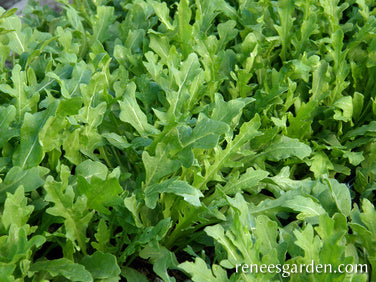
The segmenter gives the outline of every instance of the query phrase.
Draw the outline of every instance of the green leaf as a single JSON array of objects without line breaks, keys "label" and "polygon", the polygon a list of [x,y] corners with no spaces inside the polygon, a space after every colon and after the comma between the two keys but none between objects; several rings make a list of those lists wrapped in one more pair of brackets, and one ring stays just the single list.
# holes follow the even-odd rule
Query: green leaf
[{"label": "green leaf", "polygon": [[317,235],[315,236],[313,226],[309,224],[302,231],[296,230],[293,231],[296,238],[295,244],[301,248],[304,252],[307,261],[311,260],[315,261],[319,259],[319,255],[321,244],[320,239]]},{"label": "green leaf", "polygon": [[248,168],[246,172],[239,177],[238,179],[234,179],[230,181],[224,186],[223,190],[226,194],[227,195],[234,195],[239,192],[244,191],[254,194],[258,193],[261,189],[260,185],[259,187],[259,182],[264,179],[268,176],[269,172],[259,169],[256,170],[252,168]]},{"label": "green leaf", "polygon": [[292,157],[296,157],[302,160],[307,157],[311,154],[312,150],[309,146],[301,142],[296,139],[292,139],[283,135],[282,137],[272,144],[266,149],[264,153],[267,160],[273,161],[277,161],[288,158]]},{"label": "green leaf", "polygon": [[187,87],[192,83],[196,83],[195,82],[194,78],[200,74],[202,70],[201,70],[199,61],[198,57],[195,53],[191,53],[186,60],[182,62],[179,70],[173,67],[171,69],[173,76],[178,87],[178,91],[169,91],[166,93],[166,97],[170,105],[169,112],[172,116],[179,117],[183,107],[186,102],[189,101],[190,97],[189,91],[187,91]]},{"label": "green leaf", "polygon": [[139,272],[133,268],[129,267],[123,267],[122,270],[122,275],[127,281],[131,281],[148,282],[149,281],[145,275]]},{"label": "green leaf", "polygon": [[311,127],[317,105],[317,102],[315,100],[302,104],[297,111],[295,118],[290,113],[288,116],[289,125],[287,129],[288,136],[291,137],[301,139],[312,136],[312,127]]},{"label": "green leaf", "polygon": [[[286,191],[295,190],[301,188],[306,188],[311,187],[312,183],[312,181],[308,178],[307,178],[303,180],[295,180],[291,178],[291,174],[290,167],[286,166],[288,167],[283,167],[280,172],[276,175],[272,177],[269,177],[263,181],[263,182],[267,183],[269,187],[274,186],[275,187],[274,189]],[[279,187],[277,189],[275,186]]]},{"label": "green leaf", "polygon": [[30,270],[36,272],[44,271],[47,272],[54,277],[61,276],[65,277],[71,281],[93,281],[93,278],[90,273],[86,270],[84,266],[73,262],[65,258],[60,259],[39,261],[31,265]]},{"label": "green leaf", "polygon": [[7,107],[0,106],[0,121],[1,119],[0,126],[0,133],[1,131],[0,140],[0,148],[2,148],[8,140],[15,136],[19,135],[19,131],[15,128],[12,128],[11,124],[14,120],[16,115],[16,111],[15,106],[11,105]]},{"label": "green leaf", "polygon": [[116,178],[109,178],[106,180],[101,179],[95,175],[91,176],[89,183],[83,176],[78,176],[77,181],[77,189],[80,195],[84,195],[87,199],[87,207],[90,209],[94,209],[105,214],[110,214],[110,211],[106,207],[110,206],[114,204],[118,198],[118,196],[123,190],[120,185]]},{"label": "green leaf", "polygon": [[334,119],[343,121],[345,122],[352,121],[353,109],[353,104],[352,97],[350,96],[345,96],[336,101],[333,105],[336,109],[334,111],[335,113],[333,117]]},{"label": "green leaf", "polygon": [[181,142],[184,147],[190,147],[190,146],[201,149],[210,149],[217,145],[220,136],[228,131],[229,127],[224,123],[219,121],[215,121],[210,119],[204,115],[200,114],[196,125],[193,130],[191,135],[184,134],[180,139]]},{"label": "green leaf", "polygon": [[69,129],[70,125],[68,121],[68,117],[77,114],[79,110],[82,106],[82,100],[80,97],[76,97],[66,100],[62,100],[60,101],[56,110],[55,116],[49,116],[46,122],[43,126],[39,132],[39,142],[42,146],[45,152],[51,151],[54,149],[59,149],[63,142],[66,137],[66,133]]},{"label": "green leaf", "polygon": [[186,182],[185,181],[175,180],[172,178],[161,183],[148,186],[145,189],[145,203],[149,208],[154,209],[157,203],[159,194],[166,193],[171,193],[183,197],[185,201],[197,207],[202,206],[199,198],[204,196],[199,190],[193,187]]},{"label": "green leaf", "polygon": [[13,88],[7,84],[0,84],[0,91],[8,94],[15,99],[16,117],[17,121],[20,122],[22,121],[25,113],[28,112],[34,111],[39,100],[39,96],[37,92],[29,97],[29,94],[26,82],[26,72],[21,70],[21,66],[17,64],[12,68],[12,74],[11,78],[13,83]]},{"label": "green leaf", "polygon": [[356,121],[360,118],[362,111],[364,103],[364,97],[361,93],[357,92],[355,92],[353,98],[352,102],[353,104],[353,119]]},{"label": "green leaf", "polygon": [[57,217],[63,217],[66,231],[66,237],[75,245],[78,250],[86,251],[86,230],[94,212],[89,212],[87,208],[87,199],[85,195],[80,196],[75,201],[75,194],[72,187],[68,185],[68,178],[70,174],[70,170],[66,166],[62,166],[60,174],[61,182],[56,182],[51,175],[47,177],[44,187],[47,193],[45,197],[45,200],[54,204],[54,206],[48,208],[45,212]]},{"label": "green leaf", "polygon": [[358,241],[366,250],[366,256],[372,267],[372,276],[376,274],[376,242],[375,238],[376,230],[376,211],[374,207],[370,201],[363,198],[362,205],[363,212],[361,214],[357,207],[353,210],[351,216],[352,220],[350,225],[355,234]]},{"label": "green leaf", "polygon": [[14,265],[5,265],[0,267],[0,279],[1,279],[5,282],[13,282],[14,280],[14,276],[12,275],[16,266]]},{"label": "green leaf", "polygon": [[257,136],[263,134],[257,130],[261,126],[260,118],[257,114],[252,120],[243,124],[240,129],[239,134],[236,135],[231,142],[229,142],[224,150],[219,150],[215,157],[214,163],[210,166],[206,172],[204,177],[195,181],[193,186],[195,186],[200,189],[204,189],[205,185],[211,180],[215,177],[218,172],[222,167],[226,167],[226,161],[241,148],[244,144]]},{"label": "green leaf", "polygon": [[222,121],[228,124],[232,127],[237,126],[242,113],[243,108],[248,104],[256,100],[252,98],[236,99],[225,102],[220,94],[216,93],[215,98],[215,105],[211,117],[211,119],[218,121]]},{"label": "green leaf", "polygon": [[183,0],[179,2],[178,9],[178,26],[180,43],[182,47],[184,56],[187,57],[189,53],[191,53],[192,46],[190,44],[192,41],[192,33],[193,29],[190,23],[192,13],[191,10],[189,6],[189,0]]},{"label": "green leaf", "polygon": [[213,264],[212,269],[210,269],[202,258],[198,257],[196,257],[194,262],[185,261],[185,262],[178,265],[178,268],[182,269],[185,272],[189,274],[194,282],[207,281],[229,281],[227,275],[226,271],[218,265]]},{"label": "green leaf", "polygon": [[[131,255],[145,247],[145,253],[144,258],[152,257],[151,258],[159,261],[158,264],[162,275],[166,270],[164,267],[163,256],[166,255],[166,260],[174,259],[174,254],[169,252],[167,249],[156,244],[164,238],[171,227],[171,218],[168,217],[161,220],[152,226],[144,227],[137,235],[130,243],[127,247],[122,255],[124,257]],[[165,265],[168,267],[171,265]]]},{"label": "green leaf", "polygon": [[156,148],[155,156],[150,156],[146,150],[142,154],[142,159],[145,167],[146,175],[145,182],[145,186],[157,183],[161,178],[170,174],[174,172],[180,168],[180,162],[176,160],[171,160],[168,156],[168,149],[167,145],[163,143],[159,143]]},{"label": "green leaf", "polygon": [[91,243],[93,247],[99,251],[104,252],[106,251],[106,246],[109,242],[111,237],[111,235],[110,231],[107,226],[104,219],[102,218],[101,218],[98,225],[97,230],[97,231],[94,236],[97,241],[98,242],[93,242]]},{"label": "green leaf", "polygon": [[15,224],[11,224],[8,231],[8,235],[0,237],[1,238],[0,253],[1,262],[0,263],[0,270],[3,265],[15,265],[22,264],[22,260],[30,260],[32,254],[32,250],[36,248],[40,248],[45,242],[46,238],[40,235],[33,235],[29,240],[28,235],[33,232],[30,232],[30,227],[26,225],[21,227],[16,226]]},{"label": "green leaf", "polygon": [[[335,214],[331,219],[328,215],[324,215],[320,217],[319,225],[315,229],[319,235],[323,243],[320,252],[320,261],[330,264],[334,265],[338,265],[338,261],[342,261],[346,264],[353,262],[353,258],[347,257],[345,252],[346,248],[344,242],[348,230],[346,217],[342,214]],[[328,276],[330,280],[330,276],[337,276],[332,274]],[[343,280],[338,277],[339,281]]]},{"label": "green leaf", "polygon": [[[225,267],[231,269],[235,268],[239,264],[244,264],[251,260],[254,263],[278,263],[277,250],[282,250],[280,245],[278,245],[277,240],[278,236],[277,223],[264,216],[259,216],[256,220],[252,218],[251,222],[245,225],[241,222],[239,212],[236,212],[232,217],[231,225],[221,225],[209,226],[205,228],[205,232],[219,243],[225,250],[227,254],[227,258],[221,261],[220,264]],[[256,280],[261,279],[261,275],[255,272],[246,274],[240,271],[239,278],[244,280],[251,279]],[[268,276],[269,280],[275,275],[262,273],[263,277]]]},{"label": "green leaf", "polygon": [[302,195],[302,191],[299,189],[295,189],[290,191],[284,192],[278,192],[280,193],[279,197],[275,198],[263,197],[261,202],[259,202],[257,206],[253,206],[253,207],[250,212],[253,216],[265,215],[269,216],[273,218],[274,217],[279,213],[286,210],[284,206],[284,204],[288,201],[293,199],[298,196]]},{"label": "green leaf", "polygon": [[319,216],[326,213],[326,212],[320,204],[316,202],[311,198],[298,195],[294,198],[286,201],[283,205],[283,206],[294,210],[295,211],[299,212],[298,219],[302,220],[306,218]]},{"label": "green leaf", "polygon": [[374,135],[376,132],[376,121],[372,121],[368,124],[366,124],[356,128],[349,131],[345,134],[345,137],[348,138],[356,137],[360,135]]},{"label": "green leaf", "polygon": [[51,103],[49,107],[44,111],[36,113],[32,115],[28,113],[25,114],[24,120],[23,124],[21,128],[21,138],[20,145],[15,152],[13,156],[13,161],[14,165],[19,166],[23,169],[38,166],[44,158],[44,151],[39,141],[39,132],[46,122],[49,116],[55,113],[57,107],[57,103]]},{"label": "green leaf", "polygon": [[227,43],[232,40],[237,36],[238,32],[238,30],[234,27],[236,26],[236,22],[233,20],[229,20],[229,21],[222,23],[221,23],[217,26],[219,38],[220,38],[218,45],[217,50],[218,51],[225,48]]},{"label": "green leaf", "polygon": [[130,147],[132,145],[130,144],[129,144],[126,138],[115,133],[103,133],[102,136],[113,146],[122,150],[123,150]]},{"label": "green leaf", "polygon": [[291,38],[291,30],[293,26],[293,23],[295,19],[293,16],[294,7],[293,2],[286,0],[278,2],[278,12],[280,19],[280,25],[274,25],[274,26],[278,33],[281,39],[282,43],[282,48],[281,53],[280,55],[282,60],[286,60],[287,58],[287,50],[288,50]]},{"label": "green leaf", "polygon": [[80,151],[81,147],[82,149],[82,145],[80,142],[80,136],[81,130],[79,129],[72,132],[68,132],[64,138],[63,144],[63,148],[65,152],[65,158],[69,160],[72,163],[77,165],[84,161],[84,159]]},{"label": "green leaf", "polygon": [[44,184],[44,180],[40,177],[43,176],[43,171],[41,168],[35,167],[25,170],[24,170],[19,167],[15,166],[10,169],[2,183],[0,183],[0,202],[4,201],[6,197],[6,192],[14,193],[18,187],[22,185],[24,187],[24,191],[27,192],[33,191]]},{"label": "green leaf", "polygon": [[98,6],[97,9],[97,14],[91,18],[91,21],[93,25],[93,35],[92,39],[93,43],[97,40],[100,42],[102,42],[106,40],[111,37],[111,35],[108,31],[110,25],[114,22],[116,18],[114,15],[114,9],[113,7],[105,6]]},{"label": "green leaf", "polygon": [[159,18],[159,19],[169,30],[173,30],[173,27],[170,22],[169,11],[169,10],[165,2],[161,3],[151,0],[146,1],[153,7],[155,13]]},{"label": "green leaf", "polygon": [[37,166],[40,164],[44,156],[44,151],[39,141],[38,134],[43,122],[43,117],[40,113],[32,115],[28,113],[25,116],[23,125],[21,129],[21,143],[13,157],[13,161],[14,165],[21,167],[22,169],[26,169]]},{"label": "green leaf", "polygon": [[363,155],[363,152],[355,152],[345,151],[343,155],[343,157],[348,158],[351,165],[357,166],[365,159]]},{"label": "green leaf", "polygon": [[324,61],[321,61],[319,66],[317,68],[313,73],[312,84],[312,89],[309,91],[313,94],[312,95],[310,99],[310,102],[314,104],[318,104],[319,103],[330,94],[328,90],[329,90],[329,84],[330,78],[328,74],[328,63]]},{"label": "green leaf", "polygon": [[325,180],[329,187],[331,192],[331,195],[339,211],[345,215],[345,216],[349,216],[351,211],[351,197],[350,192],[348,187],[344,184],[339,183],[338,180],[325,178]]},{"label": "green leaf", "polygon": [[153,247],[152,244],[148,244],[145,248],[140,251],[140,256],[145,259],[149,258],[153,265],[153,269],[155,273],[161,277],[165,281],[172,282],[176,281],[175,278],[169,276],[167,269],[171,267],[177,267],[178,262],[174,254],[164,247],[158,245]]},{"label": "green leaf", "polygon": [[5,14],[4,12],[4,18],[6,18],[6,20],[0,22],[1,23],[1,27],[3,27],[7,30],[11,31],[12,32],[7,35],[9,42],[9,46],[13,52],[18,53],[16,54],[21,54],[27,51],[28,51],[28,43],[27,41],[30,37],[30,31],[29,29],[26,33],[23,28],[22,23],[20,18],[14,15],[10,17],[10,14]]},{"label": "green leaf", "polygon": [[124,199],[124,205],[132,214],[133,218],[135,222],[136,227],[140,228],[144,226],[140,218],[141,208],[142,208],[141,203],[138,202],[135,195],[133,193],[132,196]]},{"label": "green leaf", "polygon": [[256,222],[255,234],[258,239],[263,239],[258,242],[258,246],[260,249],[261,253],[265,255],[274,250],[277,246],[277,240],[278,236],[277,223],[271,220],[266,216],[261,215],[263,216],[258,216]]},{"label": "green leaf", "polygon": [[89,160],[85,160],[85,161],[79,164],[76,168],[76,174],[83,177],[89,183],[91,183],[91,180],[94,176],[102,180],[106,180],[108,172],[108,168],[103,164],[101,162]]},{"label": "green leaf", "polygon": [[312,157],[311,159],[311,163],[310,170],[315,173],[314,174],[316,178],[318,178],[322,175],[330,173],[329,172],[329,171],[334,169],[334,167],[332,163],[328,157],[324,152],[314,152]]},{"label": "green leaf", "polygon": [[123,96],[123,100],[119,102],[121,111],[120,114],[120,119],[124,122],[131,124],[141,136],[145,136],[154,133],[158,132],[154,127],[147,122],[147,116],[143,113],[136,100],[135,94],[136,88],[136,84],[132,82],[128,84],[126,88],[122,88],[120,81],[119,83],[116,83],[114,87],[116,92]]},{"label": "green leaf", "polygon": [[88,255],[84,257],[80,260],[80,264],[84,266],[86,270],[90,272],[93,279],[99,279],[118,278],[120,279],[119,275],[121,272],[120,268],[117,263],[116,257],[111,254],[96,251],[93,255]]},{"label": "green leaf", "polygon": [[13,195],[8,193],[8,196],[4,204],[4,209],[3,213],[1,217],[1,221],[6,230],[12,224],[19,227],[25,226],[35,206],[27,205],[27,199],[25,198],[23,186],[20,186]]}]

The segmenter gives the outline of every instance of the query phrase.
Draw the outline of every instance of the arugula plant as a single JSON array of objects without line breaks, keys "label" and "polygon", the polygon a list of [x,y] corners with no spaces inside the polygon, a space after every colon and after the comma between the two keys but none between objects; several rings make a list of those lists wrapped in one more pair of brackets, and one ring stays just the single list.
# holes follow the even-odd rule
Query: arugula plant
[{"label": "arugula plant", "polygon": [[[376,3],[372,1],[307,0],[257,1],[192,0],[170,1],[143,0],[125,1],[112,0],[58,1],[63,7],[60,14],[31,0],[20,18],[10,11],[0,8],[0,281],[68,280],[73,281],[148,281],[158,276],[165,281],[189,280],[196,281],[372,281],[376,276],[375,226],[376,128]],[[237,264],[308,264],[313,260],[317,264],[366,264],[368,273],[292,273],[286,278],[280,273],[243,273],[234,271]]]}]

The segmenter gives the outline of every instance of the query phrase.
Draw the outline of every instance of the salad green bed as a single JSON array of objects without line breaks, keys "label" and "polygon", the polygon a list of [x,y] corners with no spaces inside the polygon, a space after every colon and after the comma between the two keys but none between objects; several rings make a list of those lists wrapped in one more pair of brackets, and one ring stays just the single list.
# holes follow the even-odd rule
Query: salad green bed
[{"label": "salad green bed", "polygon": [[[371,0],[226,1],[222,0],[166,1],[74,0],[73,4],[60,0],[64,10],[59,14],[31,1],[26,8],[22,20],[11,11],[0,10],[0,281],[119,281],[148,281],[158,277],[165,281],[353,281],[376,281],[376,211],[374,206],[376,183],[376,2]],[[317,264],[367,264],[368,273],[290,273],[287,278],[280,273],[244,273],[235,271],[236,264],[309,264],[313,261]]]}]

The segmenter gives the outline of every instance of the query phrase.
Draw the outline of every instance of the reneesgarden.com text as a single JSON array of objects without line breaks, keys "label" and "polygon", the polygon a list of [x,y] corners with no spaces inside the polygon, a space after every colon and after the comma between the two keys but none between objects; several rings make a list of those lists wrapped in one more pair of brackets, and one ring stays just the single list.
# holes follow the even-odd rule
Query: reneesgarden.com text
[{"label": "reneesgarden.com text", "polygon": [[334,266],[330,264],[317,264],[313,261],[309,264],[260,264],[262,265],[254,264],[237,264],[235,270],[236,273],[240,272],[245,273],[282,273],[282,277],[289,277],[291,274],[308,273],[367,273],[368,269],[367,264],[339,264],[338,266]]}]

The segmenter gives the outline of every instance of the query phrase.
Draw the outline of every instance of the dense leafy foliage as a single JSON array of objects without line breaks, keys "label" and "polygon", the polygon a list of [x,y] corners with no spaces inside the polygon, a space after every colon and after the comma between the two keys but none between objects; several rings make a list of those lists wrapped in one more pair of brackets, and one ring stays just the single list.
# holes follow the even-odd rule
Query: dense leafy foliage
[{"label": "dense leafy foliage", "polygon": [[[116,281],[122,278],[132,281],[143,281],[158,276],[165,281],[189,279],[196,281],[365,281],[376,278],[376,211],[374,207],[376,184],[376,2],[371,0],[296,0],[266,1],[182,0],[178,2],[99,0],[69,2],[62,0],[63,8],[61,14],[30,1],[21,20],[11,11],[0,10],[0,281],[27,280]],[[368,264],[369,273],[293,274],[287,279],[276,273],[243,274],[234,272],[236,264],[308,264],[313,260],[318,263]]]}]

